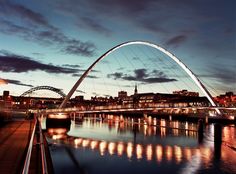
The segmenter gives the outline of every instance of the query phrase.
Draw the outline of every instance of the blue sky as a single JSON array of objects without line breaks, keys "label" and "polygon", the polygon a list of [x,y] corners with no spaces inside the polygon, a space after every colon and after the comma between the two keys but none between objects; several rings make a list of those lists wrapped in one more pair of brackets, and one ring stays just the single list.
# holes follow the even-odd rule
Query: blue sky
[{"label": "blue sky", "polygon": [[[19,95],[32,87],[43,85],[53,86],[62,89],[66,94],[72,86],[87,67],[101,55],[115,45],[130,40],[143,40],[152,42],[165,48],[183,61],[212,91],[214,95],[230,91],[236,91],[236,2],[232,0],[182,0],[178,1],[174,0],[167,1],[163,0],[145,0],[141,1],[131,0],[58,0],[50,1],[46,0],[34,1],[25,0],[11,1],[0,0],[0,94],[4,90],[10,90],[13,95]],[[132,62],[126,63],[115,69],[118,62],[109,58],[98,66],[84,82],[75,95],[115,95],[118,90],[133,90],[134,84],[138,84],[143,92],[165,92],[166,86],[169,88],[168,92],[176,89],[174,82],[167,79],[175,79],[176,86],[187,88],[181,84],[181,80],[174,77],[163,69],[148,68],[141,62],[147,62],[148,56],[143,56],[138,66],[132,58],[140,56],[142,51],[137,48],[131,48],[120,53],[112,58],[126,54]],[[151,83],[147,78],[158,78],[166,81]],[[189,85],[191,89],[195,90],[194,84]],[[122,70],[124,67],[129,70]]]}]

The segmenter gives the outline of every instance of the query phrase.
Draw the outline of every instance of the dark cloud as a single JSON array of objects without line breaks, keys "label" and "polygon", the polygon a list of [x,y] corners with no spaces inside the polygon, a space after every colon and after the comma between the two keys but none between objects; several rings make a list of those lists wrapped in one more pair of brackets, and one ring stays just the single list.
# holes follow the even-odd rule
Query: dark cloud
[{"label": "dark cloud", "polygon": [[66,64],[61,65],[65,67],[76,68],[80,68],[82,66],[78,65]]},{"label": "dark cloud", "polygon": [[44,45],[46,44],[47,46],[52,45],[59,47],[61,52],[68,54],[80,55],[87,56],[91,56],[95,53],[96,47],[93,43],[89,42],[83,42],[79,40],[69,38],[62,33],[56,30],[50,30],[46,29],[45,31],[38,31],[34,29],[20,26],[12,23],[12,22],[4,20],[0,20],[1,25],[0,32],[2,32],[6,34],[10,34],[19,36],[26,40],[33,41]]},{"label": "dark cloud", "polygon": [[[94,75],[87,75],[86,78],[96,79],[100,78]],[[76,73],[71,76],[75,77],[81,77],[83,75],[81,74]]]},{"label": "dark cloud", "polygon": [[32,55],[37,56],[44,56],[46,54],[40,53],[35,52],[33,53],[32,54]]},{"label": "dark cloud", "polygon": [[132,58],[132,60],[140,60],[140,58],[135,56],[135,57]]},{"label": "dark cloud", "polygon": [[186,41],[187,37],[186,35],[179,35],[174,37],[173,37],[169,39],[166,43],[167,45],[176,47],[180,45],[181,44]]},{"label": "dark cloud", "polygon": [[154,0],[148,0],[142,1],[132,0],[126,1],[128,0],[112,0],[114,1],[106,0],[102,0],[98,2],[97,1],[89,0],[87,2],[87,3],[98,10],[107,10],[102,12],[114,13],[114,12],[126,14],[133,14],[135,15],[140,14],[140,13],[145,11],[148,7],[150,5],[154,2],[156,1]]},{"label": "dark cloud", "polygon": [[119,72],[114,72],[116,73],[108,74],[107,77],[110,78],[114,78],[116,80],[117,79],[121,79],[123,77],[123,73]]},{"label": "dark cloud", "polygon": [[130,81],[134,81],[146,83],[163,83],[167,82],[178,81],[175,79],[171,79],[167,77],[164,73],[160,71],[154,70],[152,72],[148,72],[147,69],[137,69],[135,70],[134,71],[134,75],[130,75],[119,72],[114,73],[110,74],[107,75],[108,78],[112,78],[116,80],[119,79]]},{"label": "dark cloud", "polygon": [[79,54],[86,56],[92,56],[94,53],[96,48],[94,44],[89,42],[80,42],[80,41],[76,44],[70,44],[66,46],[63,50],[63,52],[70,54],[81,55]]},{"label": "dark cloud", "polygon": [[34,87],[32,85],[23,83],[22,82],[18,80],[7,79],[1,79],[0,77],[0,81],[4,80],[3,81],[6,83],[4,84],[12,84],[21,86]]},{"label": "dark cloud", "polygon": [[[81,20],[82,26],[86,27],[87,28],[100,34],[105,34],[103,35],[109,36],[112,32],[111,30],[107,28],[102,25],[96,20],[86,17],[82,17]],[[79,26],[81,26],[80,23]]]},{"label": "dark cloud", "polygon": [[99,96],[101,95],[95,92],[93,92],[91,93],[95,96]]},{"label": "dark cloud", "polygon": [[9,16],[10,15],[15,16],[19,16],[19,17],[24,19],[31,23],[31,24],[35,24],[43,26],[47,28],[55,29],[55,27],[54,27],[48,23],[48,22],[42,15],[27,8],[21,5],[11,3],[8,1],[3,1],[1,2],[0,3],[0,12],[1,14]]},{"label": "dark cloud", "polygon": [[[57,28],[50,24],[45,17],[38,13],[32,10],[21,5],[10,3],[6,1],[2,1],[0,4],[0,18],[0,24],[1,22],[0,32],[7,34],[16,35],[28,41],[32,41],[40,44],[47,45],[51,45],[57,48],[59,48],[61,52],[68,54],[80,55],[87,56],[92,56],[96,50],[96,46],[90,42],[84,42],[78,39],[74,39],[70,38],[65,35]],[[8,20],[9,14],[18,20],[12,21]],[[22,21],[17,23],[16,21]]]},{"label": "dark cloud", "polygon": [[[203,35],[209,37],[209,34],[205,35],[205,31],[219,31],[223,28],[227,27],[234,26],[235,16],[234,9],[236,1],[231,0],[226,2],[224,1],[216,1],[212,0],[202,1],[192,0],[194,1],[184,0],[179,1],[173,0],[143,0],[139,1],[135,0],[104,0],[96,1],[92,0],[80,1],[69,0],[65,1],[61,0],[57,0],[56,7],[68,14],[69,13],[73,16],[78,19],[82,17],[92,19],[92,22],[87,20],[88,25],[92,26],[95,21],[100,27],[92,27],[89,29],[94,30],[94,28],[113,28],[118,26],[118,29],[127,30],[124,25],[128,24],[128,27],[132,28],[136,27],[138,32],[140,31],[143,33],[149,32],[160,39],[166,41],[175,33],[178,35],[185,35],[190,35],[184,32],[187,30],[195,32],[196,36]],[[187,38],[179,37],[169,42],[171,44],[176,44]],[[209,33],[214,37],[221,37],[214,32]],[[211,30],[210,27],[214,28]],[[191,41],[195,42],[196,40]],[[97,23],[98,19],[99,23]]]},{"label": "dark cloud", "polygon": [[76,92],[84,94],[85,94],[87,93],[81,90],[76,90]]},{"label": "dark cloud", "polygon": [[236,86],[236,74],[235,67],[230,67],[229,65],[226,69],[222,64],[222,66],[212,65],[210,69],[207,71],[210,71],[213,77],[219,79],[223,84],[233,86],[235,87],[233,87],[235,90]]},{"label": "dark cloud", "polygon": [[99,77],[92,75],[87,75],[87,78],[98,79]]},{"label": "dark cloud", "polygon": [[33,71],[38,71],[36,70],[44,71],[50,73],[57,73],[72,74],[78,72],[78,70],[77,69],[61,67],[50,64],[45,64],[38,61],[32,59],[28,57],[21,56],[13,54],[12,55],[8,52],[4,51],[0,52],[0,71],[5,72],[14,72],[19,73]]}]

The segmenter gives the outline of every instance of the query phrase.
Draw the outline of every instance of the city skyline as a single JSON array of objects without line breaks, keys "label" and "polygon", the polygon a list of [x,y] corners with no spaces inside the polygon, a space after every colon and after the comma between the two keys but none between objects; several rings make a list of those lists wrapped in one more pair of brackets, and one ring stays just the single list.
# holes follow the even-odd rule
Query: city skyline
[{"label": "city skyline", "polygon": [[[60,0],[51,2],[43,1],[33,3],[29,1],[2,1],[0,3],[0,21],[1,25],[0,34],[1,41],[0,46],[0,92],[6,90],[13,91],[13,95],[19,95],[33,87],[45,85],[57,87],[67,93],[85,70],[101,55],[109,49],[123,42],[130,40],[145,40],[160,45],[177,56],[182,61],[204,82],[215,88],[218,95],[227,91],[235,91],[236,83],[235,34],[235,2],[230,0],[226,2],[207,0],[209,1],[183,1],[179,2],[171,1],[127,1],[118,0],[114,1],[103,0],[98,2],[90,0],[85,2],[81,1],[64,1]],[[114,71],[106,70],[102,65],[89,76],[92,85],[88,90],[92,95],[95,91],[93,85],[98,83],[93,81],[100,77],[103,84],[101,91],[113,90],[113,86],[122,84],[132,86],[137,83],[142,87],[144,83],[148,85],[153,84],[152,79],[157,78],[159,83],[168,84],[171,90],[175,90],[174,79],[166,72],[152,67],[150,71],[140,63],[135,69],[129,64],[126,71],[117,69],[124,67],[116,67],[115,63],[107,60],[103,65],[108,64]],[[78,89],[76,95],[84,94],[84,89],[88,89],[85,85]],[[120,84],[110,83],[111,79],[120,80]],[[153,92],[160,92],[155,88]],[[109,85],[109,89],[104,88]],[[99,95],[103,95],[99,90]]]}]

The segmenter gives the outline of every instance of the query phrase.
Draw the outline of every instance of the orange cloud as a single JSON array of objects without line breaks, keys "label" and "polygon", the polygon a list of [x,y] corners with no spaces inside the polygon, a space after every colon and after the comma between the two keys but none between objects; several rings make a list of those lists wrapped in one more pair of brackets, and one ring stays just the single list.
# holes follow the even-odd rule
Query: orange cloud
[{"label": "orange cloud", "polygon": [[7,81],[3,80],[5,79],[0,79],[0,85],[8,84]]}]

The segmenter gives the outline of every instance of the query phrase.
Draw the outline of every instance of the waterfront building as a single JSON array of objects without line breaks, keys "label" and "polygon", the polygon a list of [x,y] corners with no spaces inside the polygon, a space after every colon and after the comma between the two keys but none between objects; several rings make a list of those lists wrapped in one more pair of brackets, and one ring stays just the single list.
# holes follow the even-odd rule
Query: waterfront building
[{"label": "waterfront building", "polygon": [[190,96],[199,97],[199,93],[197,92],[193,92],[186,90],[181,90],[179,91],[173,91],[173,94],[175,94],[183,96]]},{"label": "waterfront building", "polygon": [[231,107],[236,107],[236,94],[235,94],[232,92],[225,92],[227,93],[214,97],[214,100],[220,105],[218,106]]}]

